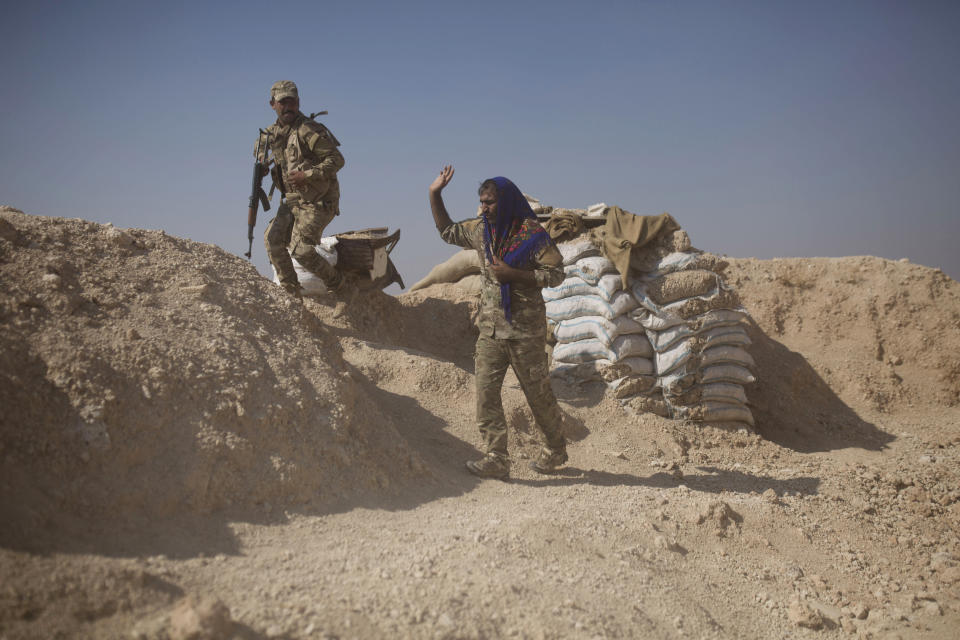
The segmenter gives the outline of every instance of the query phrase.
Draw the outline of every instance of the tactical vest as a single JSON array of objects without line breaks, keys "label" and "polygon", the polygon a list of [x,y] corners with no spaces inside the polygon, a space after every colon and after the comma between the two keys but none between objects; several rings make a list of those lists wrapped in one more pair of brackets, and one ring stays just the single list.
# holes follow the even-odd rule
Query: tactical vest
[{"label": "tactical vest", "polygon": [[280,127],[276,124],[271,126],[271,151],[280,164],[283,174],[298,170],[303,171],[314,169],[314,175],[307,180],[303,188],[298,191],[292,190],[287,184],[287,199],[292,202],[298,200],[314,203],[321,203],[334,208],[339,214],[339,186],[336,175],[322,175],[315,167],[323,162],[324,158],[319,155],[325,149],[336,150],[340,143],[324,125],[304,117],[297,126],[291,127]]}]

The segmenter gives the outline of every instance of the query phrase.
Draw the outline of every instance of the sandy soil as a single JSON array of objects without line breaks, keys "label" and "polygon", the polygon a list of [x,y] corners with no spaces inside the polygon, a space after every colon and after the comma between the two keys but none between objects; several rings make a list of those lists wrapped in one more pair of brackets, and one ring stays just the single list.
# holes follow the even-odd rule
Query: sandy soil
[{"label": "sandy soil", "polygon": [[725,275],[755,320],[750,330],[759,376],[747,391],[757,422],[756,433],[629,412],[599,382],[584,387],[555,382],[570,443],[570,464],[555,476],[539,476],[525,466],[538,447],[530,413],[512,376],[504,388],[514,462],[511,481],[477,480],[462,465],[476,455],[472,365],[474,295],[444,283],[396,297],[368,291],[347,302],[330,297],[297,304],[236,255],[156,231],[124,230],[80,220],[36,217],[0,207],[0,638],[834,638],[954,638],[960,615],[960,284],[934,269],[870,257],[763,260],[729,258]]}]

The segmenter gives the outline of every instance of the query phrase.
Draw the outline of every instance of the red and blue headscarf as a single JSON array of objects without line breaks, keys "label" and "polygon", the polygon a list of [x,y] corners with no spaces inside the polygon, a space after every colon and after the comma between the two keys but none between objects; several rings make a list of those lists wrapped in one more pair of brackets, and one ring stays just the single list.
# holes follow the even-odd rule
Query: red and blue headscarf
[{"label": "red and blue headscarf", "polygon": [[[483,215],[484,246],[487,260],[492,263],[493,254],[512,268],[523,268],[528,266],[540,251],[552,243],[550,236],[539,224],[528,202],[516,185],[506,177],[496,177],[491,180],[497,185],[497,210],[496,221],[491,225]],[[511,297],[510,283],[501,283],[501,303],[507,322],[511,321],[510,301]]]}]

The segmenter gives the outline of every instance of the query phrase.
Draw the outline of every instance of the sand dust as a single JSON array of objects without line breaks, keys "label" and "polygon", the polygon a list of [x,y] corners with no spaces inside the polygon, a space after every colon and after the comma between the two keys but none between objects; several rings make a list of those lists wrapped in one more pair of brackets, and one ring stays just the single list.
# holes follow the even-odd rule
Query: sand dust
[{"label": "sand dust", "polygon": [[445,283],[395,297],[365,291],[347,306],[333,298],[297,304],[243,260],[211,246],[148,231],[31,215],[3,207],[0,222],[0,638],[810,638],[855,637],[954,638],[960,612],[960,284],[933,268],[870,257],[764,260],[729,258],[725,277],[755,320],[749,330],[760,381],[746,389],[757,424],[755,432],[667,420],[636,406],[622,406],[600,381],[583,387],[557,380],[571,463],[556,476],[539,476],[525,467],[538,448],[530,412],[511,373],[504,391],[514,462],[511,483],[477,480],[462,465],[477,454],[472,369],[474,294]]}]

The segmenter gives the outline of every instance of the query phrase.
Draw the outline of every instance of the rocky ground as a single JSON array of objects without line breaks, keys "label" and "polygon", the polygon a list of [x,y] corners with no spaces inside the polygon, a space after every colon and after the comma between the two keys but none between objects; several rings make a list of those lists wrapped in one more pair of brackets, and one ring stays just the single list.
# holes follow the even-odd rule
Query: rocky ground
[{"label": "rocky ground", "polygon": [[475,479],[462,464],[477,454],[472,391],[473,295],[445,284],[394,297],[371,291],[348,301],[329,298],[294,303],[246,262],[219,249],[146,230],[123,230],[79,220],[36,217],[5,207],[0,216],[0,638],[833,638],[954,638],[960,613],[960,284],[934,269],[869,257],[775,260],[731,259],[725,275],[750,310],[758,382],[747,389],[757,423],[756,432],[630,413],[598,383],[584,387],[555,382],[570,443],[570,464],[555,476],[539,476],[525,466],[538,447],[531,415],[511,375],[504,389],[514,461],[510,483]]}]

